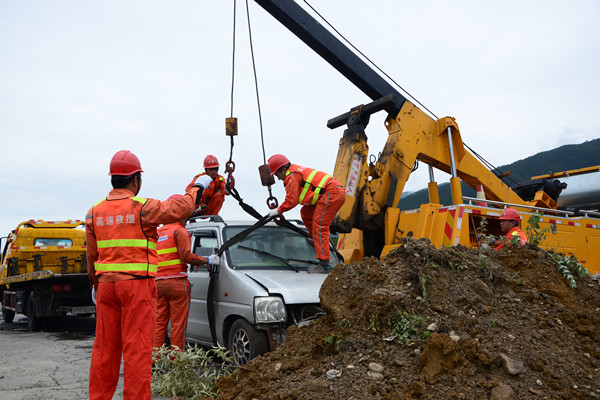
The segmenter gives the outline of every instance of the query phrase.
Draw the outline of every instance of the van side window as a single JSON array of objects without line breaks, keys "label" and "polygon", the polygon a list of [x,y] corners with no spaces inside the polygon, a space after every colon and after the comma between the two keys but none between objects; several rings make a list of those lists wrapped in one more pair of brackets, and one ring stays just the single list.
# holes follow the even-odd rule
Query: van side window
[{"label": "van side window", "polygon": [[192,242],[192,250],[194,254],[205,257],[214,254],[216,249],[219,247],[216,232],[207,230],[208,231],[198,231],[193,233]]}]

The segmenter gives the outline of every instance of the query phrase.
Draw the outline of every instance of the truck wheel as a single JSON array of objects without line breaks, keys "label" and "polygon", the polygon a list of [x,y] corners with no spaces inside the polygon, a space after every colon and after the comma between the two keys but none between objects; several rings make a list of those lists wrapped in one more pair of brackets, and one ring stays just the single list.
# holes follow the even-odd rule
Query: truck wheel
[{"label": "truck wheel", "polygon": [[12,323],[14,319],[15,313],[15,311],[3,308],[2,311],[2,316],[5,323]]},{"label": "truck wheel", "polygon": [[257,356],[266,353],[269,349],[268,341],[266,332],[257,330],[244,319],[237,319],[232,325],[229,335],[228,342],[228,347],[231,353],[233,360],[236,365],[244,365]]},{"label": "truck wheel", "polygon": [[28,300],[27,310],[28,314],[28,328],[30,332],[36,332],[41,331],[43,323],[43,318],[36,315],[34,304],[34,300],[33,293],[31,293]]}]

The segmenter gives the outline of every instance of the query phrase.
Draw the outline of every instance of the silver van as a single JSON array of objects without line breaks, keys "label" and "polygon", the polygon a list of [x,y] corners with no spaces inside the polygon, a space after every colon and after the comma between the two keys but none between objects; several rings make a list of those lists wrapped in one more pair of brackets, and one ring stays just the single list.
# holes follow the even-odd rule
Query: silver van
[{"label": "silver van", "polygon": [[[259,228],[227,249],[222,255],[217,272],[209,272],[201,266],[199,271],[188,273],[192,287],[191,305],[188,319],[187,336],[189,342],[207,346],[219,344],[228,348],[237,364],[243,365],[253,358],[275,348],[284,342],[286,328],[293,324],[305,323],[322,315],[318,293],[327,274],[309,271],[315,264],[316,258],[312,241],[299,233],[271,222]],[[203,257],[213,254],[223,243],[252,226],[254,222],[226,222],[217,216],[186,223],[186,228],[192,235],[192,252]],[[332,251],[330,268],[342,262]],[[294,226],[304,230],[303,224],[296,221]]]}]

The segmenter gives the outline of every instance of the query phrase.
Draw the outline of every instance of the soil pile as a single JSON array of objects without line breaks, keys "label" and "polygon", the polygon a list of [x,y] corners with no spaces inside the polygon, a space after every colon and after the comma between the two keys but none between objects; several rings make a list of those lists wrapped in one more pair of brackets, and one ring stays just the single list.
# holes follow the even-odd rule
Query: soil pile
[{"label": "soil pile", "polygon": [[232,375],[221,379],[216,386],[220,389],[219,399],[350,399],[587,399],[600,398],[600,285],[590,277],[575,277],[577,288],[571,288],[547,253],[531,247],[499,250],[475,250],[459,247],[436,249],[426,240],[410,240],[382,261],[370,257],[358,263],[336,266],[319,292],[326,315],[306,326],[288,328],[285,344],[277,350],[255,359]]}]

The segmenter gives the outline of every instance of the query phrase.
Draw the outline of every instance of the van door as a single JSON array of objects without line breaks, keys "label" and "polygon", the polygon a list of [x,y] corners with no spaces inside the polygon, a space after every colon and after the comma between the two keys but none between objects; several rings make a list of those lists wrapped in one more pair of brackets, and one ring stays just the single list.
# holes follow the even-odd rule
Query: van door
[{"label": "van door", "polygon": [[[188,315],[187,337],[189,341],[212,345],[212,339],[210,327],[208,322],[207,305],[207,295],[210,279],[209,273],[205,265],[198,265],[198,271],[191,271],[188,275],[189,279],[192,284],[192,289],[189,316]],[[215,253],[215,249],[218,248],[217,230],[207,229],[192,231],[191,246],[192,252],[200,256],[206,257]]]}]

